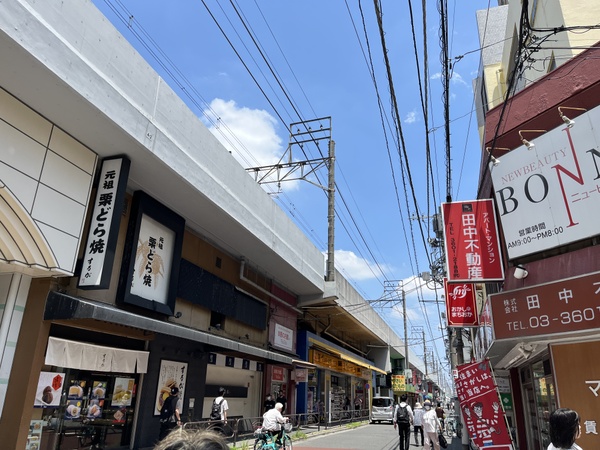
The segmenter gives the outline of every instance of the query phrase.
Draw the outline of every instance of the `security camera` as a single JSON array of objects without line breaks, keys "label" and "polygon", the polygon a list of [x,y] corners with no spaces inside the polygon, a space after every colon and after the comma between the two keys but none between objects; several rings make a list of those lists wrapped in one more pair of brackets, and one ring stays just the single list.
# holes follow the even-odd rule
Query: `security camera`
[{"label": "security camera", "polygon": [[528,276],[528,272],[523,266],[519,265],[515,266],[514,277],[515,278],[520,280],[525,278]]}]

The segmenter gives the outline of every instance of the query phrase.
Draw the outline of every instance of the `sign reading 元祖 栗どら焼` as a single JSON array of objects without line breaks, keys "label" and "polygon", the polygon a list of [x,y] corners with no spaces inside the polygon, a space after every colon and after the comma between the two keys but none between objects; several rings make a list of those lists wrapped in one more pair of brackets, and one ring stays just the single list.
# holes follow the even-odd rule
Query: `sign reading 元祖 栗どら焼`
[{"label": "sign reading \u5143\u7956 \u6817\u3069\u3089\u713c", "polygon": [[100,171],[98,185],[92,213],[85,252],[82,259],[83,263],[78,287],[84,289],[100,289],[109,287],[119,228],[121,215],[123,208],[130,163],[129,159],[123,156],[104,159]]}]

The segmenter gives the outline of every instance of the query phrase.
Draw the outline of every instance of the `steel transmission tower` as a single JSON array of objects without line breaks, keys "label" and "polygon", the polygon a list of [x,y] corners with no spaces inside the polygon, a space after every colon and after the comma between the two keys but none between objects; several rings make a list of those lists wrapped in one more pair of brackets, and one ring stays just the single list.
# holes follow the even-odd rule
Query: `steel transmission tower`
[{"label": "steel transmission tower", "polygon": [[[245,170],[254,174],[255,181],[260,184],[277,183],[279,190],[283,181],[301,180],[306,181],[324,190],[328,198],[328,255],[325,281],[334,281],[335,199],[335,144],[331,137],[331,117],[325,117],[290,124],[290,135],[287,149],[277,164],[249,168]],[[309,144],[314,144],[319,148],[320,141],[328,141],[328,156],[314,159],[308,159],[304,147]],[[328,179],[327,186],[322,185],[316,172],[326,166],[328,170]],[[294,149],[299,149],[305,159],[299,160],[294,160]]]}]

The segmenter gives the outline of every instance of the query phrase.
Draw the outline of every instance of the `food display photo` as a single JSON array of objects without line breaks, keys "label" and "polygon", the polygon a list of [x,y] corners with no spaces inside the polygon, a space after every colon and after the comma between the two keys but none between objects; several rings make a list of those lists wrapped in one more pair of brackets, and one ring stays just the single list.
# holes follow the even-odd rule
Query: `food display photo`
[{"label": "food display photo", "polygon": [[70,400],[76,400],[74,399],[81,400],[84,394],[84,389],[86,385],[86,381],[72,380],[68,390],[67,397]]},{"label": "food display photo", "polygon": [[88,406],[86,417],[89,419],[93,419],[100,418],[102,415],[102,411],[104,403],[104,399],[92,399],[94,400],[90,400],[90,402]]},{"label": "food display photo", "polygon": [[122,406],[131,406],[132,402],[133,393],[135,380],[132,378],[126,378],[116,377],[112,396],[111,407]]},{"label": "food display photo", "polygon": [[65,414],[65,418],[66,420],[70,420],[77,419],[81,417],[81,407],[82,403],[81,400],[69,400],[66,409]]},{"label": "food display photo", "polygon": [[58,407],[60,404],[61,396],[64,383],[65,375],[64,373],[50,372],[41,372],[38,382],[34,404],[37,407]]},{"label": "food display photo", "polygon": [[104,399],[106,395],[106,382],[100,381],[93,381],[90,396],[91,399]]}]

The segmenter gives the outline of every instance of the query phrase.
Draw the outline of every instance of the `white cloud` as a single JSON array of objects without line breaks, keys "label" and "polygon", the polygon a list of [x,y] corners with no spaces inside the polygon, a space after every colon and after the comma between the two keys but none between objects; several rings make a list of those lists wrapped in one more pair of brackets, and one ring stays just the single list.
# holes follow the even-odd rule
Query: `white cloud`
[{"label": "white cloud", "polygon": [[[265,110],[253,109],[240,106],[233,100],[226,101],[216,97],[203,112],[210,120],[204,118],[205,124],[213,134],[244,168],[266,166],[275,164],[279,161],[285,150],[281,140],[276,131],[277,120]],[[288,181],[281,184],[281,188],[287,190],[298,189],[299,181]],[[265,190],[270,191],[274,190],[274,184],[264,184]]]},{"label": "white cloud", "polygon": [[468,85],[464,80],[461,75],[457,72],[453,72],[452,77],[452,82],[464,85],[464,86],[468,86]]},{"label": "white cloud", "polygon": [[407,124],[411,124],[416,122],[417,120],[417,116],[416,111],[413,110],[406,115],[404,122]]},{"label": "white cloud", "polygon": [[273,164],[278,161],[283,151],[281,139],[277,134],[275,128],[277,122],[267,111],[238,106],[234,100],[227,101],[220,99],[214,99],[210,104],[210,108],[203,112],[212,119],[213,124],[207,124],[208,128],[244,167],[259,166]]},{"label": "white cloud", "polygon": [[[457,72],[455,70],[452,74],[451,82],[455,83],[460,84],[467,86],[469,85],[464,81],[463,77]],[[437,72],[430,77],[431,80],[437,80],[442,78],[442,74],[439,72]]]},{"label": "white cloud", "polygon": [[[345,250],[336,250],[334,255],[336,268],[345,275],[348,279],[356,281],[362,281],[371,280],[376,278],[375,274],[379,273],[379,269],[375,265],[364,259],[356,255],[354,252]],[[390,270],[382,266],[382,268],[385,271]]]}]

